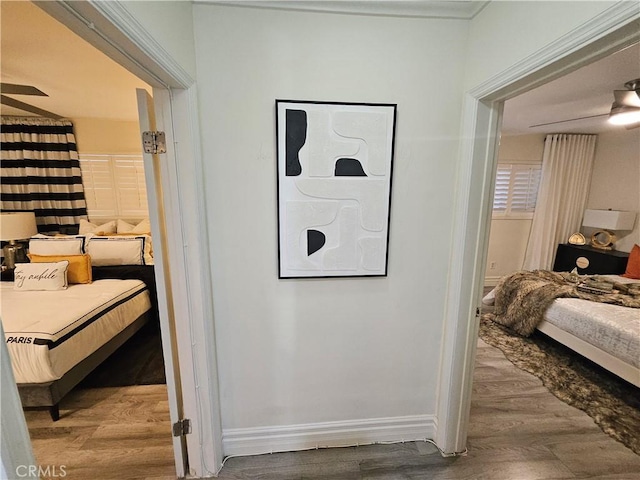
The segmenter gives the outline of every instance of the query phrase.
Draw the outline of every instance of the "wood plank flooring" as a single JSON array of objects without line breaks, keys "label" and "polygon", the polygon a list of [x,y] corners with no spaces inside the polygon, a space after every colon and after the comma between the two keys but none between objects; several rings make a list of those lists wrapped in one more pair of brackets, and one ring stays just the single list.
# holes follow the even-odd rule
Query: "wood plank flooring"
[{"label": "wood plank flooring", "polygon": [[[640,457],[603,433],[586,414],[561,402],[546,390],[537,378],[513,366],[500,351],[479,340],[475,371],[467,455],[454,458],[443,458],[434,446],[425,442],[340,448],[245,457],[229,458],[220,474],[219,479],[294,480],[306,479],[321,480],[565,480],[572,479],[627,480],[640,479]],[[169,480],[174,478],[174,473],[165,385],[82,390],[71,393],[62,405],[60,422],[52,423],[46,411],[28,411],[27,418],[37,460],[40,465],[66,465],[67,479]]]},{"label": "wood plank flooring", "polygon": [[137,386],[74,390],[61,402],[60,420],[52,423],[47,410],[27,410],[25,414],[37,462],[41,466],[65,466],[67,480],[164,480],[175,479],[175,472],[166,386],[162,385]]}]

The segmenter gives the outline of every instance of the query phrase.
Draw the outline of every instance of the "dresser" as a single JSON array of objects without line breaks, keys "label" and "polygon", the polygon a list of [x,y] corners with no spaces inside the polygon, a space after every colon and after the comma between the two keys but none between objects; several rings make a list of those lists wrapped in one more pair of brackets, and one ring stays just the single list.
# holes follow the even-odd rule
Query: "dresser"
[{"label": "dresser", "polygon": [[625,272],[629,254],[625,252],[621,252],[614,250],[603,250],[584,245],[559,244],[557,250],[556,256],[553,268],[554,271],[571,271],[576,267],[579,274],[621,274]]}]

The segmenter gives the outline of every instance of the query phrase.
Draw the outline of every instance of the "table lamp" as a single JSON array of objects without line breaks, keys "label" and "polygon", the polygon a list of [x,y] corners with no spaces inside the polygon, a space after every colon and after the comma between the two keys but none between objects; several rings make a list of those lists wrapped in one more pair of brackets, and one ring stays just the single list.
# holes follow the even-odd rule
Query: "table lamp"
[{"label": "table lamp", "polygon": [[591,246],[605,250],[611,250],[616,240],[616,237],[613,231],[624,230],[632,230],[635,222],[636,213],[628,211],[602,210],[595,210],[587,209],[585,211],[582,225],[586,227],[592,227],[600,229],[595,231],[591,239]]},{"label": "table lamp", "polygon": [[13,270],[16,263],[27,262],[26,248],[16,241],[27,239],[33,235],[37,234],[37,229],[35,215],[33,212],[2,212],[0,215],[0,240],[8,242],[3,248],[4,260],[2,266],[4,270]]}]

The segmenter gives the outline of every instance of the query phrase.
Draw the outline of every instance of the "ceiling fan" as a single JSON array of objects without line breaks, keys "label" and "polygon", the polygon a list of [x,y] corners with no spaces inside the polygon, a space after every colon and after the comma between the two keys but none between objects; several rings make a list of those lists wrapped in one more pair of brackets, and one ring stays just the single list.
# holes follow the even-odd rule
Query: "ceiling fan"
[{"label": "ceiling fan", "polygon": [[615,125],[625,126],[626,130],[640,127],[640,78],[624,83],[626,90],[613,90],[614,100],[610,112],[601,114],[581,117],[534,125],[530,126],[529,128],[552,125],[586,119],[609,116],[609,122]]},{"label": "ceiling fan", "polygon": [[57,119],[63,118],[62,116],[7,96],[4,94],[11,95],[24,95],[49,96],[34,86],[4,83],[0,83],[0,103],[18,109],[41,116]]}]

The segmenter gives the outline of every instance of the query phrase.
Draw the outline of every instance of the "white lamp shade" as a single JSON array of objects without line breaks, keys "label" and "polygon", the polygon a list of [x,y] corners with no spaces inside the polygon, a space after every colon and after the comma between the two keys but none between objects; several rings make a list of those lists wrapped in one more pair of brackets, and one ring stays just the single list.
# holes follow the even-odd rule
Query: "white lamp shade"
[{"label": "white lamp shade", "polygon": [[5,241],[26,239],[38,233],[36,223],[35,214],[32,212],[2,212],[0,215],[0,240]]},{"label": "white lamp shade", "polygon": [[589,209],[584,211],[583,226],[598,228],[615,231],[616,230],[632,230],[635,223],[636,213],[627,211],[603,210],[593,210]]}]

